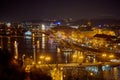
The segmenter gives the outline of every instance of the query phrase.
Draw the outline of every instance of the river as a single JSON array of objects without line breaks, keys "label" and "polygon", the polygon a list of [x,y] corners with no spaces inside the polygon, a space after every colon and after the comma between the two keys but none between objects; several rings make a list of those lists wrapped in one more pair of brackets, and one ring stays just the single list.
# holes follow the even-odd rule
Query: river
[{"label": "river", "polygon": [[[36,63],[38,62],[40,58],[38,58],[42,55],[49,56],[51,57],[51,61],[49,62],[53,63],[60,62],[61,59],[64,63],[64,59],[60,56],[63,56],[57,53],[57,49],[53,39],[47,38],[49,37],[43,34],[42,33],[39,37],[37,36],[38,37],[24,36],[1,36],[0,39],[0,46],[1,48],[5,48],[7,49],[14,54],[18,53],[16,54],[18,54],[18,58],[21,59],[22,59],[22,58],[24,54],[24,58],[31,58],[31,59],[36,61]],[[105,80],[120,80],[120,66],[112,68],[109,70],[103,71],[103,76]],[[17,47],[14,46],[16,45]]]}]

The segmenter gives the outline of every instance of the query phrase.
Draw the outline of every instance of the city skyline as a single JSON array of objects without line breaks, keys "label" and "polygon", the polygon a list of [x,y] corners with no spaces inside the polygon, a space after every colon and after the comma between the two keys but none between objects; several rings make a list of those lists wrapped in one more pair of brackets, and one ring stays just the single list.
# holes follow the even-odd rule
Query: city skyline
[{"label": "city skyline", "polygon": [[83,19],[104,18],[109,18],[120,19],[119,14],[120,14],[119,7],[119,1],[115,0],[116,1],[110,0],[94,0],[90,1],[86,0],[75,0],[77,1],[69,0],[70,1],[66,0],[33,0],[11,0],[13,1],[5,0],[1,0],[0,7],[1,12],[0,15],[0,21],[20,21],[36,19],[59,19],[68,18],[79,19]]}]

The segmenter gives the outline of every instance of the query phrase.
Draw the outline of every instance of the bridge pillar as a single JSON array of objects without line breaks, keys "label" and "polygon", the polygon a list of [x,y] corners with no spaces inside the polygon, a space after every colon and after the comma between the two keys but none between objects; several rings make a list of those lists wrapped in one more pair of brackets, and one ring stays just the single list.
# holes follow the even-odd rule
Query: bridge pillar
[{"label": "bridge pillar", "polygon": [[102,68],[102,64],[98,65],[98,74],[97,78],[99,79],[96,80],[104,80],[103,72]]}]

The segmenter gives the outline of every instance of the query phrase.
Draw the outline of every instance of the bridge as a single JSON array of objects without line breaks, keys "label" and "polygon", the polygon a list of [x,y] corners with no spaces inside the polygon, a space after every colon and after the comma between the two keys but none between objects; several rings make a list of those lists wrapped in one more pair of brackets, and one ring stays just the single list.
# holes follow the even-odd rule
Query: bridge
[{"label": "bridge", "polygon": [[[69,75],[73,76],[74,77],[76,76],[81,78],[80,74],[81,75],[85,76],[83,75],[91,76],[95,75],[99,80],[102,80],[103,79],[103,75],[102,71],[109,70],[111,69],[111,67],[119,66],[120,64],[120,62],[98,62],[94,63],[74,63],[60,64],[37,64],[33,66],[36,66],[39,70],[39,68],[45,71],[47,71],[47,73],[51,75],[54,80],[65,80],[63,79],[69,77]],[[28,69],[24,69],[29,71],[28,72],[30,72],[30,69],[28,65],[29,70]],[[89,79],[84,79],[86,80],[90,79],[88,78]],[[66,77],[63,76],[66,75]],[[32,69],[32,66],[31,67]]]},{"label": "bridge", "polygon": [[93,63],[69,63],[65,64],[67,63],[63,64],[38,64],[35,66],[39,68],[40,67],[52,67],[50,68],[59,67],[57,68],[66,67],[81,67],[94,66],[100,66],[98,65],[104,66],[108,65],[112,67],[119,66],[120,64],[120,62],[97,62]]}]

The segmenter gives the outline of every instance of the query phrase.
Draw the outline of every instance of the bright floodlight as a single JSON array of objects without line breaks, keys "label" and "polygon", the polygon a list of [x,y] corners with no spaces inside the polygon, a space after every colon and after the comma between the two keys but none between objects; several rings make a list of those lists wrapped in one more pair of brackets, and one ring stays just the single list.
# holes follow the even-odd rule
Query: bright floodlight
[{"label": "bright floodlight", "polygon": [[11,25],[11,23],[6,23],[7,27],[10,27]]},{"label": "bright floodlight", "polygon": [[42,24],[42,30],[45,30],[45,26],[46,25]]}]

